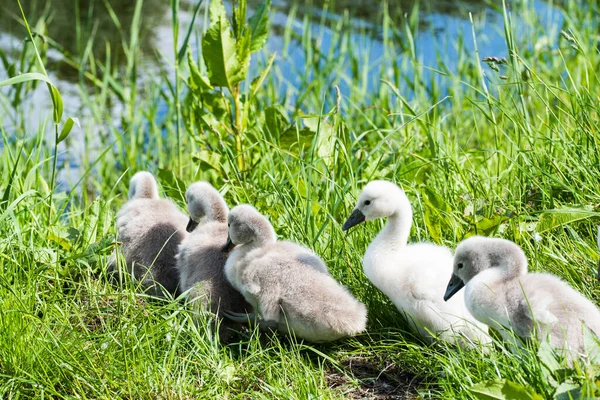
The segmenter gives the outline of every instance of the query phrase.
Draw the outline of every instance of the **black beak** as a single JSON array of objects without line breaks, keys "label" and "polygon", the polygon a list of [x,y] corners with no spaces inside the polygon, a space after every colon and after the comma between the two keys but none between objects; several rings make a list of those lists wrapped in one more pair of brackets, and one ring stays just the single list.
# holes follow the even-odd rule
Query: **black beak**
[{"label": "black beak", "polygon": [[228,235],[227,242],[224,247],[223,247],[221,251],[224,252],[229,252],[235,245],[232,241],[230,237]]},{"label": "black beak", "polygon": [[598,267],[597,279],[600,281],[600,262],[599,260]]},{"label": "black beak", "polygon": [[186,231],[190,233],[198,226],[198,222],[194,221],[190,216],[190,218],[186,228]]},{"label": "black beak", "polygon": [[450,280],[445,293],[444,297],[444,301],[447,301],[452,297],[465,286],[464,282],[457,275],[453,274]]},{"label": "black beak", "polygon": [[363,213],[358,209],[355,209],[343,225],[341,230],[345,231],[365,221],[365,217]]}]

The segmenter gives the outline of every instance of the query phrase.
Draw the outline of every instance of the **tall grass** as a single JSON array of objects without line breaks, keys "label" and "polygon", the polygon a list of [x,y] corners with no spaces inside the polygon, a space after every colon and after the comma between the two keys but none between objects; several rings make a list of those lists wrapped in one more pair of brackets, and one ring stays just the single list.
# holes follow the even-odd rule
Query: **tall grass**
[{"label": "tall grass", "polygon": [[[247,110],[249,121],[241,145],[246,166],[241,170],[234,137],[225,129],[202,121],[223,110],[198,106],[192,89],[182,90],[189,73],[175,50],[159,73],[147,71],[138,53],[140,20],[125,31],[114,14],[116,29],[122,29],[126,68],[115,66],[111,48],[98,60],[92,50],[93,26],[76,25],[73,29],[91,40],[76,54],[64,54],[64,62],[78,68],[82,127],[57,150],[46,138],[48,120],[13,125],[9,116],[0,115],[3,142],[0,175],[0,392],[2,397],[169,398],[338,398],[393,394],[439,398],[471,398],[473,384],[504,378],[547,397],[554,395],[560,379],[547,370],[533,347],[514,354],[500,344],[488,354],[424,344],[410,330],[391,303],[367,281],[361,270],[361,255],[382,224],[374,222],[346,236],[340,228],[362,186],[371,179],[393,179],[405,188],[415,208],[412,240],[428,240],[452,247],[471,234],[498,235],[518,242],[529,256],[531,270],[552,272],[597,302],[600,296],[594,273],[598,257],[594,234],[600,213],[600,166],[598,18],[596,8],[565,2],[561,21],[542,22],[530,2],[516,3],[502,10],[506,51],[487,55],[480,34],[482,20],[473,15],[473,37],[461,37],[449,43],[457,55],[449,64],[441,42],[437,66],[422,65],[416,45],[420,8],[394,15],[384,9],[381,14],[382,55],[373,60],[368,42],[360,43],[356,33],[369,34],[369,26],[357,26],[347,13],[332,20],[326,7],[320,15],[303,14],[301,27],[293,23],[300,9],[292,8],[282,34],[284,45]],[[209,180],[223,192],[230,205],[249,202],[269,216],[279,236],[307,244],[325,259],[333,274],[369,307],[369,328],[366,334],[329,345],[310,345],[253,331],[239,333],[230,343],[220,343],[206,324],[193,324],[194,313],[176,302],[151,302],[130,282],[124,289],[111,286],[105,278],[106,259],[116,245],[115,213],[126,198],[128,178],[143,168],[157,174],[164,193],[182,205],[185,186],[197,179]],[[21,122],[28,118],[21,101],[31,82],[1,92],[3,106],[9,105]],[[597,395],[596,370],[586,365],[569,376],[580,387],[578,394]],[[52,184],[54,172],[63,177],[77,145],[83,147],[72,186]],[[21,71],[39,72],[31,42],[23,42]],[[31,38],[42,55],[58,44],[38,36]],[[270,52],[265,49],[252,73],[256,76],[269,64]],[[480,59],[489,56],[506,57],[506,63],[488,65]],[[224,90],[217,104],[232,105],[232,97]],[[300,52],[304,63],[284,72]],[[6,64],[0,76],[13,77]],[[202,33],[191,30],[190,44]],[[49,225],[46,217],[51,209],[55,217]],[[184,31],[175,18],[174,29]],[[43,22],[29,21],[43,30]],[[178,1],[172,1],[174,18]],[[251,90],[249,79],[242,91]]]}]

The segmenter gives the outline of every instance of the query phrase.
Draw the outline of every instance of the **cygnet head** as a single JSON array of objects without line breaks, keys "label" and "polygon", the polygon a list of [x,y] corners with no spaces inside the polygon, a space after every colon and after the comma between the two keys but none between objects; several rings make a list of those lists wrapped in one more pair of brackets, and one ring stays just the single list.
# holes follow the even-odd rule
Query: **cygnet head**
[{"label": "cygnet head", "polygon": [[341,228],[345,231],[363,222],[381,218],[390,217],[402,212],[402,218],[412,224],[412,209],[409,201],[404,191],[392,182],[379,180],[368,183],[360,194],[355,208],[353,212]]},{"label": "cygnet head", "polygon": [[447,288],[444,298],[446,301],[459,291],[466,284],[478,274],[490,268],[497,268],[501,270],[506,278],[515,277],[527,273],[527,259],[523,251],[518,245],[511,241],[503,239],[475,236],[462,241],[458,246],[455,253],[453,265],[453,274]]},{"label": "cygnet head", "polygon": [[190,219],[186,230],[191,233],[203,218],[209,221],[226,222],[228,211],[228,207],[225,201],[221,195],[209,182],[199,181],[189,186],[186,192],[186,199],[188,211],[190,215]]},{"label": "cygnet head", "polygon": [[228,226],[228,240],[222,251],[229,251],[236,245],[254,244],[259,246],[266,243],[275,242],[276,236],[274,229],[266,217],[261,214],[253,207],[246,204],[233,207],[227,218]]},{"label": "cygnet head", "polygon": [[153,175],[145,170],[138,172],[131,178],[129,188],[129,194],[128,192],[129,199],[139,198],[158,199],[158,188],[157,183]]}]

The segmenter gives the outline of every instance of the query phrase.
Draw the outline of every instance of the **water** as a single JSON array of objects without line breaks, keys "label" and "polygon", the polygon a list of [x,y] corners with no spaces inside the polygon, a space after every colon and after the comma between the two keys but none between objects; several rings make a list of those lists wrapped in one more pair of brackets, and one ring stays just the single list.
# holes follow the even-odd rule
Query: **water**
[{"label": "water", "polygon": [[[33,25],[42,14],[46,16],[48,36],[61,51],[51,50],[47,53],[47,67],[50,77],[62,94],[65,105],[65,114],[78,116],[85,128],[90,111],[83,105],[79,71],[68,65],[62,53],[82,54],[89,38],[94,38],[92,49],[96,59],[102,61],[110,54],[112,64],[119,68],[125,68],[126,58],[121,45],[129,41],[128,28],[133,21],[134,1],[124,0],[108,0],[112,10],[108,10],[103,1],[80,0],[78,8],[73,0],[24,0],[26,17]],[[368,56],[367,60],[372,65],[380,64],[384,49],[380,24],[384,3],[375,4],[369,0],[339,0],[334,3],[308,2],[293,3],[286,0],[274,0],[271,18],[271,32],[267,46],[268,52],[280,54],[276,62],[285,82],[282,86],[298,86],[305,61],[305,53],[299,40],[292,40],[284,58],[281,54],[285,42],[282,34],[289,23],[300,38],[303,34],[304,18],[312,18],[311,33],[322,40],[319,47],[324,52],[337,50],[332,42],[334,28],[324,27],[320,23],[323,18],[334,23],[347,11],[352,17],[351,45]],[[501,11],[480,0],[431,0],[420,3],[419,31],[414,40],[419,63],[433,68],[437,67],[436,49],[443,48],[442,61],[452,70],[457,50],[449,44],[462,35],[468,48],[472,48],[470,13],[474,19],[481,56],[507,56],[506,46],[503,34],[503,20]],[[150,74],[157,73],[163,66],[168,72],[173,70],[160,54],[172,59],[173,41],[171,26],[171,9],[167,0],[144,0],[141,22],[140,49],[144,64],[140,70]],[[25,107],[26,120],[21,120],[0,95],[0,122],[6,132],[16,132],[21,125],[23,131],[34,130],[45,120],[51,129],[51,103],[45,85],[39,85],[18,107]],[[19,21],[20,11],[15,0],[1,0],[3,12],[0,16],[0,48],[10,62],[17,60],[27,36]],[[536,0],[533,5],[543,24],[558,26],[559,13],[552,4]],[[414,0],[389,0],[388,9],[393,22],[399,22],[402,15],[409,14],[415,5]],[[72,141],[70,148],[61,147],[61,162],[77,169],[79,154],[85,150],[81,141]],[[181,0],[180,35],[183,36],[189,24],[194,3],[188,0]],[[112,109],[113,121],[106,121],[119,126],[121,109],[116,104]],[[204,4],[196,23],[201,30],[205,18]],[[14,88],[0,88],[0,92],[11,98],[14,94]],[[126,32],[123,36],[116,27],[112,12]],[[8,73],[0,63],[0,80],[6,79]],[[369,85],[379,84],[379,76],[369,77]],[[289,17],[292,10],[296,11],[294,21]],[[190,44],[197,52],[197,45],[193,39]],[[256,6],[259,1],[251,0],[249,6]],[[340,88],[343,95],[347,89],[342,83]],[[78,28],[75,23],[78,19],[81,23]],[[81,134],[76,127],[74,135]],[[232,4],[225,3],[230,11]],[[329,10],[324,14],[324,7]]]}]

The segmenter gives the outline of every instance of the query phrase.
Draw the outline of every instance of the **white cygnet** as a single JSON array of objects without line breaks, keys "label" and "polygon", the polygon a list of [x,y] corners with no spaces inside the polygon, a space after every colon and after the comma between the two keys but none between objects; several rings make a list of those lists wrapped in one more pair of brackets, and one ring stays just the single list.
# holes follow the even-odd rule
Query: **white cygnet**
[{"label": "white cygnet", "polygon": [[485,325],[478,323],[468,311],[462,298],[457,298],[450,302],[444,302],[443,292],[452,273],[452,254],[448,248],[429,243],[407,244],[412,224],[412,207],[404,191],[392,182],[384,181],[372,181],[365,186],[358,199],[355,209],[343,226],[344,231],[362,222],[387,217],[387,224],[368,247],[363,259],[363,270],[368,279],[379,289],[390,298],[399,311],[405,313],[412,325],[423,338],[430,340],[435,336],[463,346],[473,342],[486,343],[490,341]]},{"label": "white cygnet", "polygon": [[[122,249],[127,265],[128,271],[132,273],[135,279],[140,281],[145,290],[152,295],[162,297],[165,290],[172,296],[178,296],[179,275],[175,266],[178,247],[181,242],[187,235],[185,230],[188,219],[178,208],[175,204],[168,200],[159,198],[156,180],[149,172],[142,171],[135,174],[130,181],[129,194],[129,200],[122,206],[117,215],[118,237],[123,244]],[[109,273],[113,275],[119,271],[114,259],[109,266]]]},{"label": "white cygnet", "polygon": [[454,260],[454,272],[446,290],[445,299],[449,299],[464,286],[466,306],[478,320],[499,330],[505,340],[515,343],[510,328],[521,338],[536,337],[541,341],[549,337],[550,344],[556,349],[565,350],[564,354],[570,361],[577,357],[577,353],[586,354],[583,324],[597,335],[600,334],[600,311],[593,303],[556,276],[545,273],[528,273],[526,256],[518,245],[508,240],[487,238],[475,236],[462,241],[457,248]]},{"label": "white cygnet", "polygon": [[[225,268],[226,277],[254,308],[256,316],[262,326],[269,326],[285,333],[293,333],[296,337],[315,342],[332,341],[343,337],[356,335],[366,328],[367,311],[365,306],[351,295],[349,291],[330,276],[324,264],[315,253],[306,248],[290,242],[277,242],[275,233],[269,221],[255,209],[248,205],[241,205],[233,208],[228,217],[229,237],[225,250],[237,245],[228,258]],[[230,318],[237,321],[248,320],[248,315],[228,314]]]},{"label": "white cygnet", "polygon": [[177,260],[177,267],[180,277],[180,290],[187,293],[187,298],[199,302],[201,307],[208,308],[213,314],[222,315],[222,311],[239,312],[252,311],[244,298],[226,279],[224,269],[228,254],[222,251],[223,245],[228,239],[227,223],[228,207],[222,196],[213,186],[206,182],[196,182],[190,186],[186,192],[186,198],[190,219],[188,226],[189,235],[180,245]]}]

